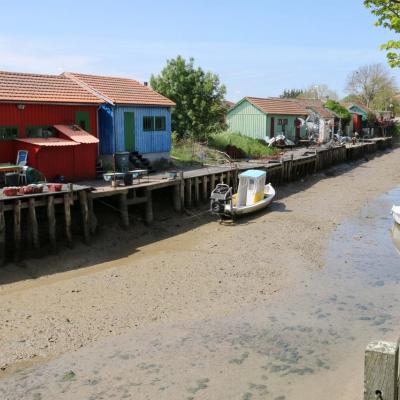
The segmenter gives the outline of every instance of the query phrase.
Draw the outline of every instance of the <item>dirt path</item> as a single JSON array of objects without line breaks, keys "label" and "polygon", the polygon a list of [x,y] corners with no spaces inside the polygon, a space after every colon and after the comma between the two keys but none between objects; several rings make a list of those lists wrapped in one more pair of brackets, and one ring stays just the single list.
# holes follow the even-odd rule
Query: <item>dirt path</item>
[{"label": "dirt path", "polygon": [[17,365],[22,366],[77,349],[105,337],[118,335],[148,326],[153,323],[200,319],[226,315],[241,308],[268,301],[276,292],[299,281],[303,273],[323,266],[321,255],[325,249],[327,237],[339,222],[351,215],[370,199],[400,183],[400,150],[396,150],[365,163],[338,166],[327,176],[319,175],[277,190],[280,195],[270,211],[244,220],[233,226],[221,226],[205,213],[189,218],[169,218],[157,221],[150,229],[138,224],[125,233],[114,226],[103,232],[91,247],[78,246],[74,251],[65,251],[58,255],[39,260],[30,260],[21,267],[10,265],[1,272],[0,301],[0,365],[4,375],[11,373]]}]

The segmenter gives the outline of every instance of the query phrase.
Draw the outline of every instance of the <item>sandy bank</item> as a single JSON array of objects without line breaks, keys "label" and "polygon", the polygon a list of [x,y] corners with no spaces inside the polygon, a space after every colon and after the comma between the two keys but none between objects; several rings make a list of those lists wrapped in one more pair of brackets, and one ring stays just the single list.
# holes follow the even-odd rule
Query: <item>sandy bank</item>
[{"label": "sandy bank", "polygon": [[326,238],[337,224],[360,208],[362,204],[400,183],[400,150],[396,150],[365,163],[342,165],[330,171],[327,175],[321,174],[282,188],[278,188],[278,199],[268,211],[243,220],[232,226],[220,225],[206,213],[198,212],[199,216],[161,218],[148,228],[140,224],[122,232],[116,225],[103,232],[90,247],[80,246],[45,259],[28,261],[22,266],[9,265],[1,272],[0,301],[0,365],[6,375],[16,364],[39,360],[76,349],[105,336],[118,335],[160,320],[167,321],[198,319],[227,314],[245,305],[267,301],[276,292],[285,287],[296,284],[305,270],[322,267],[321,255],[325,248]]}]

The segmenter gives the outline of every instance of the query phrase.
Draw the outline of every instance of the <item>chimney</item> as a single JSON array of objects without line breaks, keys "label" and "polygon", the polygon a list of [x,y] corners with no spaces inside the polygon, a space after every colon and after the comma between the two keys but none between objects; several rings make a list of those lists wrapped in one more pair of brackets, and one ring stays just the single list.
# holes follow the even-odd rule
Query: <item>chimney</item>
[{"label": "chimney", "polygon": [[143,82],[144,86],[148,86],[148,82],[146,81]]}]

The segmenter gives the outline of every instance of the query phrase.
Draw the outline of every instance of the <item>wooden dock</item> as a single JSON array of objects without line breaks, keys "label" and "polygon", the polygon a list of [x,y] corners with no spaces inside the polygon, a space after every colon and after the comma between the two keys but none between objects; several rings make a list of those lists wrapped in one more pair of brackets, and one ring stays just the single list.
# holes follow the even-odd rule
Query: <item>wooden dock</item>
[{"label": "wooden dock", "polygon": [[[302,178],[340,163],[356,161],[391,146],[391,138],[377,138],[353,145],[345,145],[328,148],[300,149],[287,153],[279,159],[275,160],[236,162],[219,166],[211,166],[180,172],[176,178],[170,179],[163,175],[157,174],[145,177],[130,186],[121,186],[113,187],[108,183],[101,180],[82,182],[78,185],[63,185],[63,191],[23,196],[7,197],[0,195],[0,265],[11,259],[18,261],[26,248],[37,250],[42,247],[39,232],[47,231],[47,242],[52,250],[56,250],[58,240],[64,240],[70,248],[73,244],[72,213],[79,212],[80,234],[85,243],[89,243],[91,236],[96,232],[97,220],[94,210],[94,204],[99,201],[104,202],[112,198],[120,215],[121,225],[126,228],[130,225],[129,207],[145,204],[145,221],[150,224],[153,220],[153,192],[166,188],[172,188],[172,203],[175,211],[179,212],[208,202],[210,194],[217,183],[225,183],[236,188],[240,172],[249,169],[261,169],[267,171],[267,179],[276,187]],[[12,246],[6,245],[11,242]],[[60,233],[61,224],[63,228]]]}]

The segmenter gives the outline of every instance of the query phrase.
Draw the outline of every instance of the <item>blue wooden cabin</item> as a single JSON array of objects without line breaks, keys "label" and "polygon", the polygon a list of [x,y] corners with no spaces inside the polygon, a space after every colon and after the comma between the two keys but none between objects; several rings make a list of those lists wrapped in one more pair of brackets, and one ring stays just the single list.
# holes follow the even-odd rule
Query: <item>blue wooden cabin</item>
[{"label": "blue wooden cabin", "polygon": [[151,89],[145,84],[143,85],[132,79],[67,73],[67,75],[103,99],[104,103],[98,109],[99,154],[106,158],[114,153],[123,151],[140,153],[150,160],[168,158],[171,148],[171,109],[175,103]]}]

